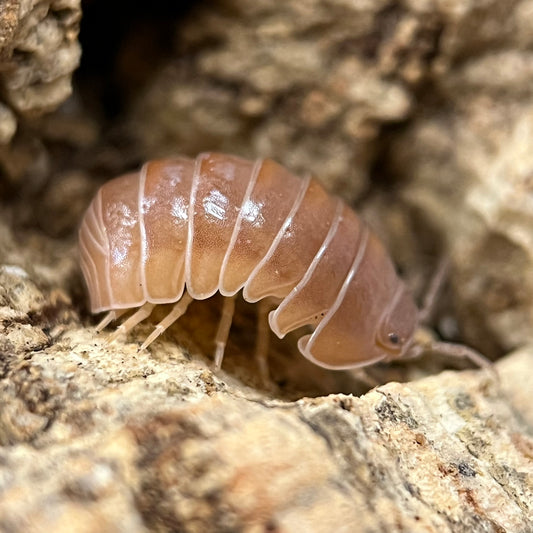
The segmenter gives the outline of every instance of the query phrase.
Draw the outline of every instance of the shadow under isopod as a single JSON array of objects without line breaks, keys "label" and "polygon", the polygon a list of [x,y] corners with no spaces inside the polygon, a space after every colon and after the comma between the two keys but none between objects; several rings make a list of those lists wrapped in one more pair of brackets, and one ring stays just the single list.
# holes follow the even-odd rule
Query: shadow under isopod
[{"label": "shadow under isopod", "polygon": [[[361,382],[349,371],[336,371],[324,369],[313,364],[307,360],[299,353],[296,343],[301,334],[298,330],[289,334],[281,341],[271,332],[268,359],[271,384],[266,385],[262,382],[257,363],[254,357],[257,322],[257,307],[238,297],[236,304],[236,309],[222,366],[223,372],[231,375],[245,384],[264,391],[277,398],[293,400],[306,396],[313,397],[336,393],[361,395],[369,389],[368,385]],[[222,307],[222,296],[217,294],[208,299],[193,301],[186,313],[146,350],[156,355],[160,342],[171,342],[181,346],[193,358],[203,358],[208,365],[213,365],[214,341]],[[128,335],[144,339],[146,332],[151,330],[154,324],[168,313],[173,304],[156,306],[150,318]],[[105,335],[111,330],[106,329]]]}]

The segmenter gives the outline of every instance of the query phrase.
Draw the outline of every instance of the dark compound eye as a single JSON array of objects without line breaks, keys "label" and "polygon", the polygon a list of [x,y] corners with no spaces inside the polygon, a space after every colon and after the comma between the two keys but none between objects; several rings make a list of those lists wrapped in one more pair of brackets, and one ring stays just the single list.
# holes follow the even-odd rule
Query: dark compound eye
[{"label": "dark compound eye", "polygon": [[391,343],[396,345],[400,343],[400,339],[397,333],[389,333],[388,336],[388,338]]}]

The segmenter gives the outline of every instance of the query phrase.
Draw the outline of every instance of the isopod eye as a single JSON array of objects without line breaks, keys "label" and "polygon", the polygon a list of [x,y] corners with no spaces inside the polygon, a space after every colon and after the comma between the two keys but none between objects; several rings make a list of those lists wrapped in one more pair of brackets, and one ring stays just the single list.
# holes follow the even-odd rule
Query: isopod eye
[{"label": "isopod eye", "polygon": [[386,349],[389,354],[394,355],[398,355],[402,350],[403,346],[406,340],[400,336],[400,334],[394,331],[384,330],[384,334],[378,336],[377,341],[379,345]]},{"label": "isopod eye", "polygon": [[381,346],[387,353],[387,358],[394,358],[401,357],[410,341],[416,327],[417,321],[417,311],[413,300],[409,293],[402,287],[400,287],[391,307],[383,318],[376,332],[375,340],[377,345]]},{"label": "isopod eye", "polygon": [[398,334],[396,333],[389,333],[388,336],[389,341],[394,345],[398,345],[400,342],[400,338]]}]

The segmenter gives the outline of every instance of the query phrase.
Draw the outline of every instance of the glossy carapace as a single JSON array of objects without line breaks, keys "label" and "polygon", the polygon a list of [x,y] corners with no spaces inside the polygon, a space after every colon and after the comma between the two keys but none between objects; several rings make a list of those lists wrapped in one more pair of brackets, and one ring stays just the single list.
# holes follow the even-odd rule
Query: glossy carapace
[{"label": "glossy carapace", "polygon": [[[310,326],[297,343],[301,353],[313,362],[326,368],[341,369],[365,366],[378,361],[395,359],[406,353],[417,324],[417,310],[411,295],[396,274],[394,267],[382,244],[356,214],[340,199],[327,193],[318,181],[309,177],[300,179],[270,159],[252,161],[217,153],[202,153],[195,160],[184,157],[147,162],[139,172],[122,176],[106,183],[97,193],[83,219],[79,236],[82,269],[89,291],[92,313],[109,312],[101,327],[131,308],[141,308],[118,329],[127,330],[149,315],[156,304],[177,302],[169,316],[158,325],[143,347],[147,345],[184,312],[189,302],[208,298],[218,291],[230,301],[242,289],[244,298],[251,303],[268,298],[275,307],[268,316],[270,328],[278,337],[303,326]],[[217,337],[218,361],[222,357],[234,307],[228,304],[224,311],[225,325]]]}]

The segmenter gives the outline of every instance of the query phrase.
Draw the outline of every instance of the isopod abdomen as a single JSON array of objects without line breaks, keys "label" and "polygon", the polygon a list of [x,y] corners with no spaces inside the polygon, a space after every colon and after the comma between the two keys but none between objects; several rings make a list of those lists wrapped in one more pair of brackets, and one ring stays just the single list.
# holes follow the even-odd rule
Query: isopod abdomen
[{"label": "isopod abdomen", "polygon": [[[308,177],[300,179],[270,159],[253,162],[225,154],[203,152],[195,160],[184,157],[147,162],[140,171],[111,180],[101,187],[85,214],[79,236],[82,269],[89,292],[92,313],[109,311],[103,325],[131,308],[141,308],[120,327],[126,331],[147,316],[156,304],[177,302],[174,308],[142,346],[147,345],[183,313],[191,299],[206,299],[218,291],[229,301],[241,290],[249,303],[267,299],[277,306],[268,316],[269,325],[278,337],[303,326],[310,326],[297,344],[301,353],[313,362],[326,368],[341,369],[359,367],[400,357],[407,352],[417,324],[417,309],[411,295],[395,272],[394,266],[380,241],[359,217],[340,199],[327,193],[317,180]],[[227,304],[217,338],[218,357],[221,361],[233,309],[232,304]]]}]

